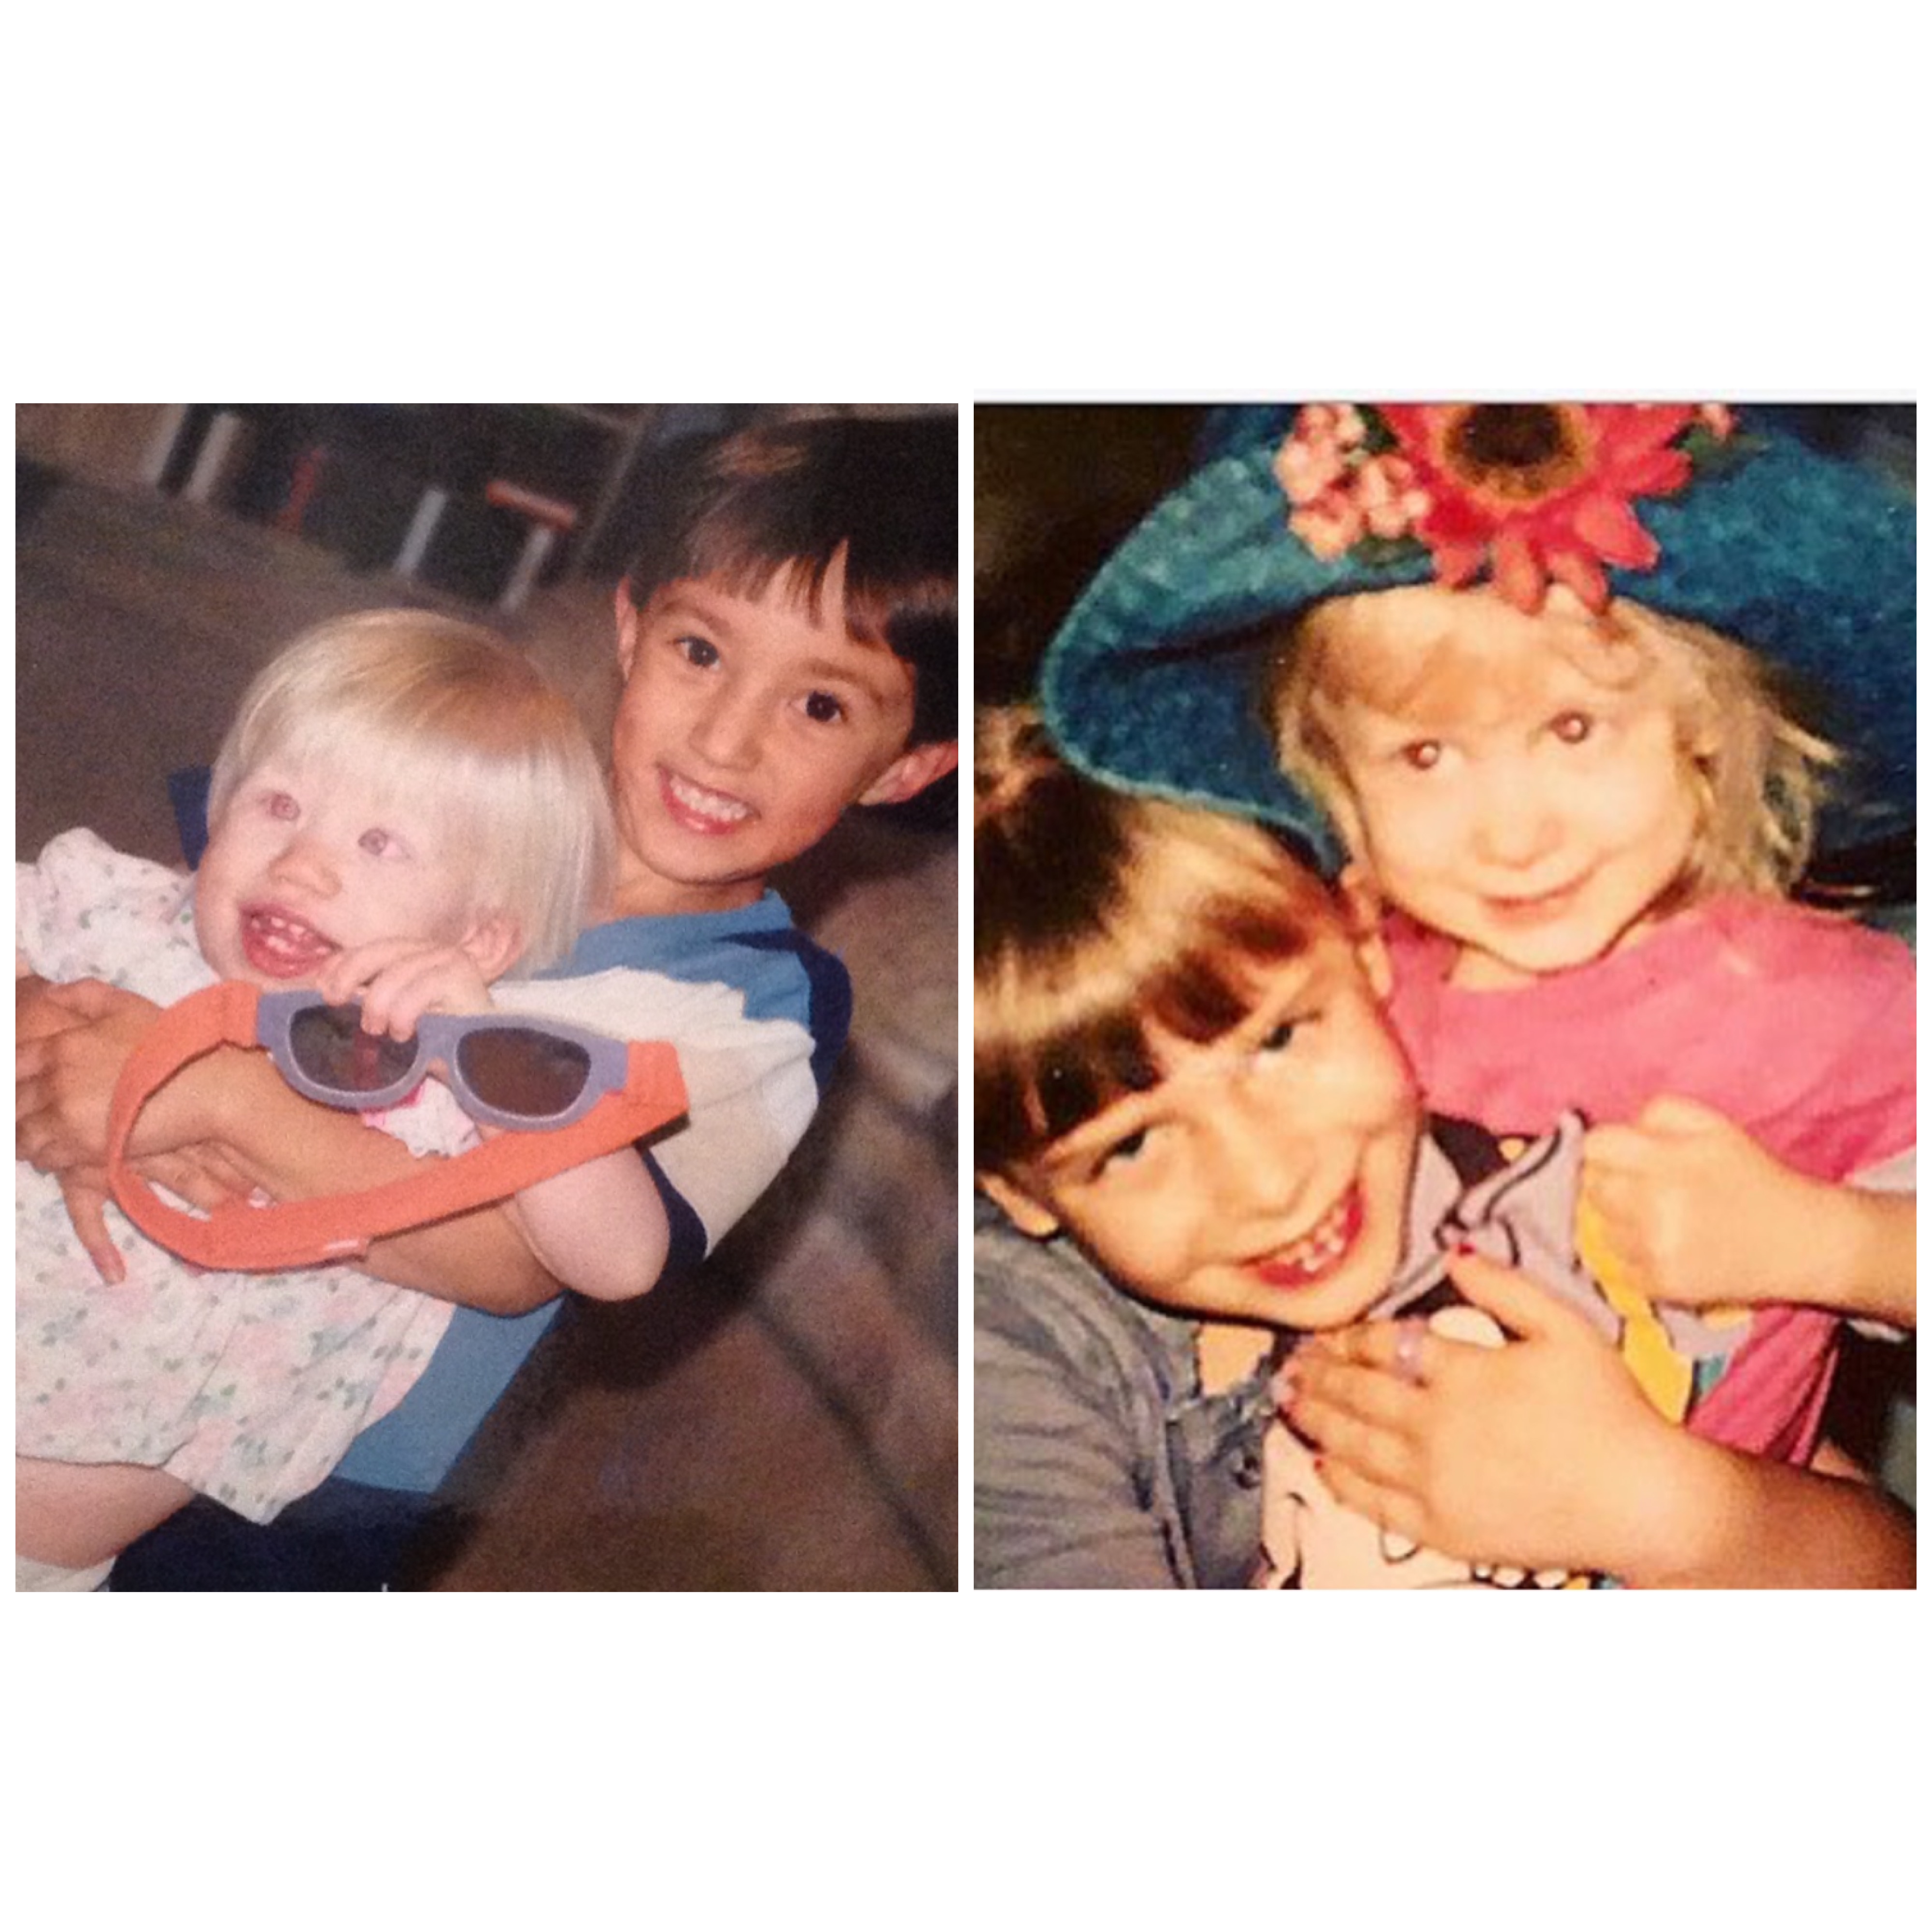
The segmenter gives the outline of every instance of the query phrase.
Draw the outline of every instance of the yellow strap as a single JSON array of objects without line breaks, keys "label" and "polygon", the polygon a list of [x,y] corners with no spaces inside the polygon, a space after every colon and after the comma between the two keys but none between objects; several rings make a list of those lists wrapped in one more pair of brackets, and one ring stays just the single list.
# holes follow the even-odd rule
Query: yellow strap
[{"label": "yellow strap", "polygon": [[[1610,1305],[1623,1321],[1618,1351],[1644,1394],[1666,1419],[1681,1423],[1688,1411],[1693,1383],[1693,1366],[1677,1355],[1650,1301],[1632,1281],[1612,1246],[1600,1213],[1579,1198],[1574,1232],[1579,1258],[1595,1279]],[[1520,1139],[1499,1142],[1507,1159],[1514,1159],[1527,1143]],[[1592,1586],[1590,1577],[1580,1575],[1568,1580],[1563,1588],[1588,1589]]]},{"label": "yellow strap", "polygon": [[1675,1353],[1666,1332],[1649,1301],[1631,1280],[1611,1245],[1600,1215],[1589,1204],[1579,1201],[1575,1236],[1579,1256],[1600,1285],[1610,1306],[1623,1320],[1620,1352],[1641,1389],[1659,1412],[1672,1422],[1682,1421],[1688,1410],[1693,1383],[1693,1366]]}]

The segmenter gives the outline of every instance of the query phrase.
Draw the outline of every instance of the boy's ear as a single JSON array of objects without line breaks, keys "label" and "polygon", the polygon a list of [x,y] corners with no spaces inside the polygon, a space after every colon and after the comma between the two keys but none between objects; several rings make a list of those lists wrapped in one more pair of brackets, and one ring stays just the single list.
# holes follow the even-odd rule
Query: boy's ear
[{"label": "boy's ear", "polygon": [[861,804],[896,804],[905,802],[958,766],[960,750],[956,740],[933,741],[911,747],[892,762],[860,796],[856,802]]},{"label": "boy's ear", "polygon": [[622,676],[628,680],[638,643],[638,613],[631,598],[628,577],[620,580],[614,596],[617,655]]},{"label": "boy's ear", "polygon": [[1034,1239],[1044,1239],[1058,1232],[1060,1222],[1051,1210],[1010,1180],[996,1173],[976,1172],[976,1182],[1019,1232]]},{"label": "boy's ear", "polygon": [[505,973],[523,950],[524,941],[520,922],[508,913],[486,913],[476,917],[460,944],[486,981],[493,981]]}]

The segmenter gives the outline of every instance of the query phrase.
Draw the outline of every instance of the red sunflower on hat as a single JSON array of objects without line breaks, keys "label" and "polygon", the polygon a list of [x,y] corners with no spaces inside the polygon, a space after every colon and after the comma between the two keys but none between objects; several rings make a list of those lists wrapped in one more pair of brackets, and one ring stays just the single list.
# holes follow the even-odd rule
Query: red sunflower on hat
[{"label": "red sunflower on hat", "polygon": [[1679,440],[1695,425],[1720,438],[1729,432],[1729,415],[1710,405],[1501,404],[1381,405],[1370,411],[1316,413],[1290,438],[1339,461],[1297,460],[1286,448],[1276,470],[1297,508],[1290,523],[1318,554],[1334,555],[1360,531],[1386,538],[1396,532],[1357,499],[1372,482],[1378,502],[1391,476],[1398,482],[1405,531],[1428,547],[1439,580],[1454,587],[1469,584],[1486,567],[1500,594],[1522,610],[1539,610],[1551,580],[1562,583],[1590,608],[1602,609],[1610,595],[1605,566],[1642,570],[1655,564],[1658,549],[1631,508],[1634,498],[1673,494],[1691,477],[1692,458]]}]

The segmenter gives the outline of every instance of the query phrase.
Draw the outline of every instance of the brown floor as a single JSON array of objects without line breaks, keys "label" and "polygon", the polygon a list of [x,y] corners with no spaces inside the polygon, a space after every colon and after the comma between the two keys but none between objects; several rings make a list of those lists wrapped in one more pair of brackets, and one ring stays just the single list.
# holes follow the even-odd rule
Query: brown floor
[{"label": "brown floor", "polygon": [[[858,992],[853,1040],[833,1093],[784,1178],[693,1278],[624,1309],[580,1309],[548,1339],[452,1478],[447,1493],[464,1508],[463,1534],[424,1576],[427,1588],[455,1589],[922,1589],[955,1588],[957,1577],[957,862],[953,833],[860,815],[778,881],[808,929],[846,958]],[[121,847],[170,860],[177,856],[165,782],[170,769],[208,759],[247,677],[302,626],[336,611],[398,601],[462,608],[415,584],[347,572],[326,554],[269,531],[151,494],[64,482],[40,500],[25,497],[16,556],[16,854],[28,857],[56,830],[86,824]],[[575,583],[543,594],[506,626],[582,704],[595,730],[608,707],[610,586]]]}]

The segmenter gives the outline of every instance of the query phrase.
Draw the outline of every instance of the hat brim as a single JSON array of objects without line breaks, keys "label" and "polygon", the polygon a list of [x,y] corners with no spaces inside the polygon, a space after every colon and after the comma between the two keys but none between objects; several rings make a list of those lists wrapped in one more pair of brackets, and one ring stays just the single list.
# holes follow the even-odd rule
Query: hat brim
[{"label": "hat brim", "polygon": [[[1108,558],[1052,642],[1042,666],[1040,700],[1048,725],[1070,761],[1094,777],[1143,793],[1242,812],[1297,834],[1331,866],[1340,849],[1319,806],[1280,772],[1258,704],[1267,668],[1286,621],[1322,599],[1431,580],[1425,552],[1374,565],[1317,558],[1287,527],[1288,504],[1274,473],[1272,440],[1216,458],[1163,500]],[[1893,836],[1913,824],[1916,762],[1916,506],[1908,491],[1862,465],[1828,457],[1778,427],[1762,427],[1723,473],[1700,478],[1676,497],[1640,500],[1636,511],[1661,551],[1654,569],[1609,572],[1613,594],[1718,629],[1756,650],[1782,672],[1804,722],[1845,753],[1821,830],[1821,844],[1838,848]]]}]

